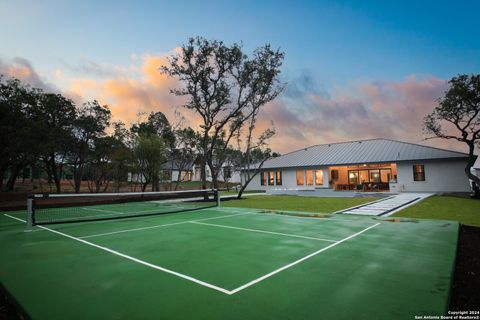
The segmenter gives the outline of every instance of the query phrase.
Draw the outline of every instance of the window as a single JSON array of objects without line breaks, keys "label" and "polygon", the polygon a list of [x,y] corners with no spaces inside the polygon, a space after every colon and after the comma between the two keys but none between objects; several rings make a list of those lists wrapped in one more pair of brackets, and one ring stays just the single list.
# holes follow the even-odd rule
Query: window
[{"label": "window", "polygon": [[334,180],[338,180],[339,176],[338,170],[334,169],[332,170],[331,171],[331,179]]},{"label": "window", "polygon": [[321,170],[315,170],[315,184],[318,185],[323,185],[323,171]]},{"label": "window", "polygon": [[358,171],[349,171],[349,184],[357,185],[358,183]]},{"label": "window", "polygon": [[181,171],[180,174],[180,181],[191,181],[192,173],[192,172],[188,170],[186,171]]},{"label": "window", "polygon": [[262,171],[260,175],[260,180],[261,180],[260,182],[262,186],[265,186],[266,184],[266,172]]},{"label": "window", "polygon": [[381,169],[380,172],[381,178],[381,182],[384,183],[388,183],[391,179],[391,169]]},{"label": "window", "polygon": [[304,185],[304,171],[302,170],[298,170],[297,169],[296,174],[297,185]]},{"label": "window", "polygon": [[276,185],[282,185],[282,171],[276,171]]},{"label": "window", "polygon": [[269,171],[271,172],[268,172],[269,177],[268,181],[268,185],[274,185],[274,171]]},{"label": "window", "polygon": [[380,183],[380,171],[378,170],[371,170],[369,171],[370,175],[370,182],[375,183]]},{"label": "window", "polygon": [[359,170],[359,183],[366,183],[370,182],[369,177],[369,170]]},{"label": "window", "polygon": [[413,165],[413,177],[414,181],[425,181],[425,174],[424,165]]},{"label": "window", "polygon": [[314,171],[312,170],[306,170],[306,184],[309,185],[313,185],[314,181]]}]

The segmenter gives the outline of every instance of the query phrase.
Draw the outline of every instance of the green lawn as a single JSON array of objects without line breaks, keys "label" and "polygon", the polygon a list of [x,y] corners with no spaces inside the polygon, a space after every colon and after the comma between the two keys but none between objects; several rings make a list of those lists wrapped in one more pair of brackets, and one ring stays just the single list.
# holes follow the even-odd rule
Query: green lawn
[{"label": "green lawn", "polygon": [[221,206],[230,207],[253,208],[290,211],[316,212],[319,213],[330,213],[376,200],[378,198],[334,198],[312,197],[295,196],[285,195],[271,195],[267,196],[253,196],[238,200],[223,201]]},{"label": "green lawn", "polygon": [[[239,200],[224,201],[221,206],[230,207],[255,208],[277,210],[330,213],[372,201],[377,200],[377,198],[328,198],[288,196],[255,196],[249,197]],[[397,217],[403,217],[423,219],[436,219],[457,221],[463,224],[480,227],[480,201],[471,199],[447,196],[434,196],[394,214]]]},{"label": "green lawn", "polygon": [[427,219],[437,219],[458,221],[463,224],[480,227],[480,200],[477,200],[462,198],[447,196],[433,196],[413,206],[407,208],[393,215],[399,217]]}]

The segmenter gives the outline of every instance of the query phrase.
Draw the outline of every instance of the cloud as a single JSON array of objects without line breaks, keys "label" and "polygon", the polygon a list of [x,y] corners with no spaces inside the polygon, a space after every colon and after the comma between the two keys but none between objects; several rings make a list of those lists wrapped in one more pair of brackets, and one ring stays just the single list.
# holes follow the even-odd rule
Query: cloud
[{"label": "cloud", "polygon": [[[437,104],[436,100],[442,96],[447,87],[446,81],[433,76],[421,78],[412,75],[400,81],[374,81],[358,83],[354,86],[339,88],[332,92],[325,90],[312,74],[303,72],[288,81],[288,86],[280,97],[265,106],[257,123],[258,132],[271,127],[272,120],[278,132],[271,141],[271,148],[282,153],[317,144],[363,139],[386,138],[425,144],[457,150],[465,151],[463,145],[453,141],[435,140],[426,141],[422,131],[423,117],[432,111]],[[169,90],[180,86],[177,81],[159,72],[159,67],[168,63],[166,55],[136,55],[129,67],[108,66],[85,60],[83,67],[71,68],[65,65],[55,72],[56,79],[62,86],[63,93],[78,104],[96,98],[100,103],[109,105],[114,119],[130,123],[137,121],[137,114],[162,111],[172,123],[176,123],[179,119],[175,113],[179,110],[186,119],[185,124],[198,128],[200,120],[192,111],[181,108],[187,98],[174,96]],[[18,77],[34,86],[57,91],[37,74],[30,63],[26,59],[16,58],[7,63],[0,60],[0,73]]]},{"label": "cloud", "polygon": [[[314,144],[372,138],[388,138],[462,150],[463,146],[451,141],[430,140],[425,142],[422,130],[422,122],[425,115],[431,112],[436,105],[436,99],[442,95],[447,86],[446,81],[432,76],[420,79],[414,76],[410,76],[401,81],[379,81],[363,82],[351,87],[338,89],[334,92],[328,92],[317,81],[313,75],[303,71],[299,76],[291,80],[283,94],[274,101],[266,105],[258,121],[258,133],[271,126],[272,120],[277,131],[276,135],[271,141],[271,149],[284,153]],[[166,55],[145,55],[136,59],[138,73],[133,77],[116,77],[95,80],[89,77],[71,79],[69,89],[80,96],[94,98],[110,106],[114,117],[128,123],[136,121],[138,112],[162,111],[170,119],[174,119],[175,111],[180,110],[187,120],[186,124],[198,128],[199,118],[191,111],[180,107],[185,100],[170,93],[170,89],[180,86],[177,81],[159,72],[159,67],[168,63]]]},{"label": "cloud", "polygon": [[[130,77],[134,76],[138,71],[138,69],[136,65],[125,66],[127,67],[113,65],[104,63],[99,63],[91,60],[85,57],[84,57],[76,64],[70,64],[66,62],[62,62],[63,67],[69,72],[78,75],[89,76],[97,78],[109,78]],[[132,61],[137,59],[132,57]]]},{"label": "cloud", "polygon": [[[175,111],[184,103],[185,99],[181,97],[177,97],[170,93],[171,89],[180,86],[177,81],[159,72],[159,68],[167,63],[167,55],[145,55],[140,58],[136,56],[134,65],[129,67],[127,72],[121,72],[122,76],[112,71],[110,78],[108,72],[99,71],[100,69],[94,68],[91,75],[82,74],[69,77],[60,71],[69,93],[85,100],[92,99],[97,99],[100,103],[109,105],[114,120],[121,120],[127,123],[132,123],[136,122],[139,114],[159,111],[164,113],[171,122],[177,122]],[[187,125],[193,125],[197,123],[195,116],[188,110],[180,110],[187,120]],[[67,74],[74,70],[66,68]]]},{"label": "cloud", "polygon": [[436,100],[442,96],[447,87],[446,81],[432,76],[420,79],[414,76],[410,76],[401,81],[377,81],[358,84],[351,88],[343,88],[336,93],[330,94],[321,91],[317,92],[310,90],[298,90],[298,88],[309,88],[304,85],[306,77],[301,77],[292,81],[295,88],[264,108],[264,112],[259,122],[260,129],[266,127],[271,120],[275,123],[277,130],[277,135],[272,139],[271,144],[273,149],[284,153],[311,145],[352,140],[378,138],[388,138],[460,150],[465,150],[463,145],[453,141],[431,140],[426,141],[422,131],[423,117],[432,111],[437,104]]},{"label": "cloud", "polygon": [[58,88],[41,78],[38,74],[34,69],[31,63],[26,59],[18,57],[5,61],[0,58],[0,73],[8,78],[14,77],[20,79],[28,84],[33,87],[42,89],[46,91],[53,92],[59,92]]}]

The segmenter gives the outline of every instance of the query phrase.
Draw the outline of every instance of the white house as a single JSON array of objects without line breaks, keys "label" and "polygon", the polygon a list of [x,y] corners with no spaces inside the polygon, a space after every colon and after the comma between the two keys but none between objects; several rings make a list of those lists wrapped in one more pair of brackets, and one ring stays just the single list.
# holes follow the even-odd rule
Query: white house
[{"label": "white house", "polygon": [[464,172],[468,155],[464,153],[387,139],[372,139],[357,141],[317,145],[291,152],[265,162],[261,172],[249,185],[247,189],[254,190],[297,189],[302,190],[320,188],[331,188],[335,190],[358,190],[402,192],[471,192],[470,182]]},{"label": "white house", "polygon": [[[234,166],[228,164],[228,163],[223,165],[219,173],[218,180],[221,181],[226,181],[232,183],[241,183],[241,177],[239,171],[235,170]],[[193,171],[192,181],[201,181],[201,167],[198,163],[193,166]],[[210,168],[206,165],[206,180],[211,182],[212,178]]]}]

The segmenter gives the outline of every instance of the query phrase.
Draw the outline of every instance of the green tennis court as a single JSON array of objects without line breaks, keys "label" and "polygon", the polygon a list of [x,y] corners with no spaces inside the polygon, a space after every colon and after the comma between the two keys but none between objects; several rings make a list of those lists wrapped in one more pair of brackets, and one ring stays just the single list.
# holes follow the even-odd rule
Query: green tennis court
[{"label": "green tennis court", "polygon": [[[448,221],[404,220],[398,223],[387,219],[338,215],[327,215],[323,217],[301,217],[253,209],[221,208],[216,207],[178,213],[113,220],[37,226],[25,233],[25,212],[0,213],[0,280],[4,289],[28,317],[35,319],[340,319],[413,319],[415,315],[444,314],[447,308],[458,233],[458,223]],[[100,208],[106,212],[148,211],[154,203],[116,204]]]}]

